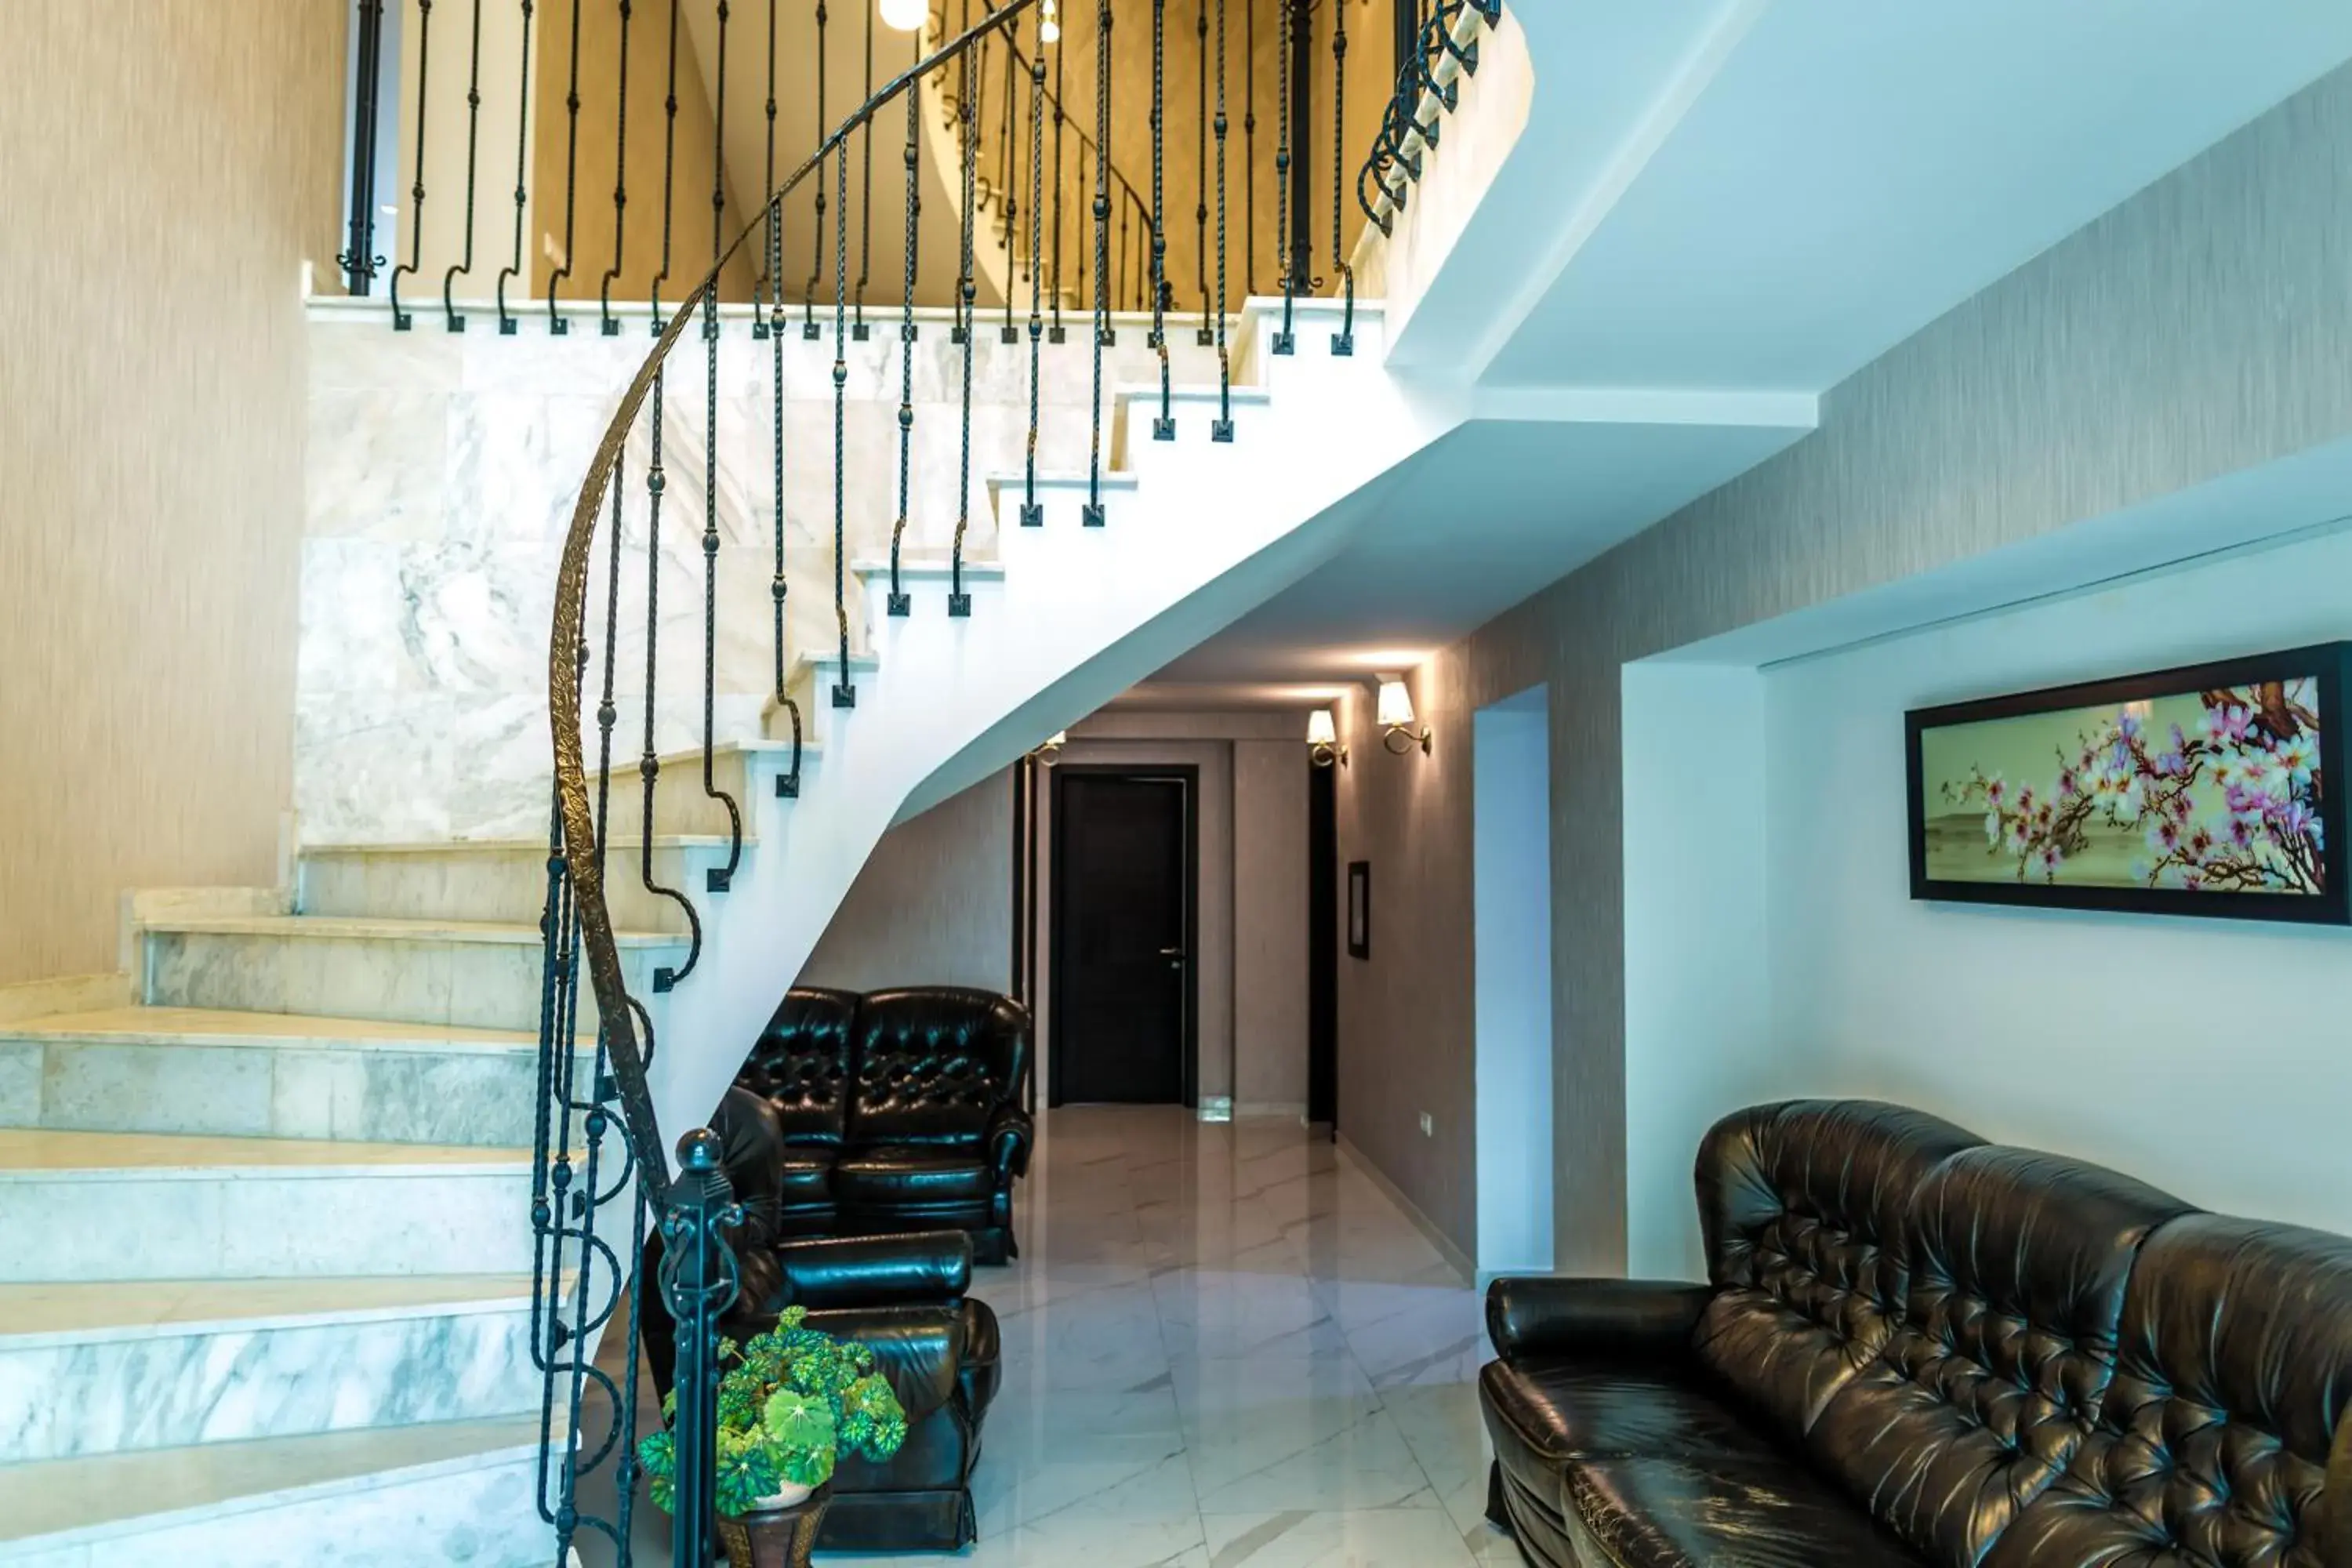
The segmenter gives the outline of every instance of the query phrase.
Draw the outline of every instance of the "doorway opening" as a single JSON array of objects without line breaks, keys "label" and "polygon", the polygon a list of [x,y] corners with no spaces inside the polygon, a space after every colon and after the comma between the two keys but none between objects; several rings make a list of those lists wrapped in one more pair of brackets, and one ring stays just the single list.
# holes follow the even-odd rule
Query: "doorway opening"
[{"label": "doorway opening", "polygon": [[1338,1038],[1337,1003],[1339,928],[1335,768],[1309,763],[1308,796],[1308,1024],[1307,1121],[1334,1140],[1337,1136]]},{"label": "doorway opening", "polygon": [[1135,768],[1065,763],[1052,773],[1051,1010],[1053,1039],[1048,1066],[1048,1103],[1192,1104],[1197,1094],[1198,769],[1194,766]]},{"label": "doorway opening", "polygon": [[1477,1232],[1476,1266],[1482,1279],[1513,1272],[1549,1272],[1553,1266],[1552,1024],[1549,715],[1546,687],[1538,685],[1475,711],[1473,734],[1475,1026]]}]

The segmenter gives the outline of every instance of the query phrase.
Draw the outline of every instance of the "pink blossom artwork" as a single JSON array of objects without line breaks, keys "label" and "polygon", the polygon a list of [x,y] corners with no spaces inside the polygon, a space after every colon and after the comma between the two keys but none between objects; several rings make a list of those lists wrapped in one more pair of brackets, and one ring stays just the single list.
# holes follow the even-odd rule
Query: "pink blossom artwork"
[{"label": "pink blossom artwork", "polygon": [[1921,711],[1910,715],[1914,893],[1916,897],[2340,921],[2346,901],[2338,863],[2340,817],[2331,793],[2339,739],[2331,730],[2342,645],[2286,655]]}]

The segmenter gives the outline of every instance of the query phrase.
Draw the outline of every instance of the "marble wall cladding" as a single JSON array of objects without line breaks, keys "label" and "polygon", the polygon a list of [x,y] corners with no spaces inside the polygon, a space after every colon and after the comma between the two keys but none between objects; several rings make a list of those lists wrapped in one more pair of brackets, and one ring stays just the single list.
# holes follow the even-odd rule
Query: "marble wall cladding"
[{"label": "marble wall cladding", "polygon": [[536,1058],[530,1050],[483,1047],[403,1049],[264,1043],[251,1047],[54,1040],[0,1044],[0,1124],[57,1130],[420,1143],[509,1149],[531,1145]]},{"label": "marble wall cladding", "polygon": [[461,1460],[297,1490],[259,1508],[223,1506],[118,1525],[26,1542],[26,1554],[7,1559],[18,1568],[99,1568],[132,1555],[162,1563],[237,1563],[239,1568],[301,1568],[330,1560],[344,1568],[412,1568],[422,1562],[464,1568],[538,1568],[555,1559],[554,1531],[539,1519],[535,1499],[536,1449],[520,1447]]},{"label": "marble wall cladding", "polygon": [[[446,334],[421,318],[419,331],[394,334],[383,321],[319,318],[310,324],[312,365],[296,726],[296,793],[308,841],[354,842],[532,836],[543,831],[550,759],[544,692],[554,578],[581,478],[648,342],[637,336]],[[774,680],[775,414],[782,382],[787,653],[830,648],[838,639],[832,593],[836,531],[850,560],[887,556],[900,508],[898,403],[905,389],[915,416],[907,447],[905,551],[944,554],[963,523],[967,555],[988,560],[996,550],[985,477],[1023,466],[1028,432],[1029,350],[981,331],[972,346],[969,472],[961,407],[964,360],[940,313],[923,311],[911,346],[883,319],[869,342],[843,344],[846,397],[835,421],[832,338],[752,340],[743,317],[723,322],[715,398],[699,342],[680,344],[659,410],[664,485],[656,549],[647,483],[655,429],[650,404],[631,432],[621,466],[621,585],[608,599],[609,533],[594,556],[588,618],[592,647],[603,648],[607,603],[617,605],[614,687],[622,745],[638,749],[651,651],[657,752],[698,744],[705,639],[704,517],[716,510],[718,631],[711,655],[722,735],[753,735]],[[1083,331],[1040,351],[1038,461],[1045,468],[1085,467],[1093,433],[1094,359]],[[1158,376],[1159,361],[1132,323],[1101,356],[1106,460],[1113,387]],[[1185,381],[1214,378],[1215,354],[1171,333],[1171,374]],[[852,642],[864,646],[863,605],[850,579]],[[845,480],[835,500],[835,445],[845,454]],[[648,594],[659,595],[648,650]]]},{"label": "marble wall cladding", "polygon": [[0,1462],[19,1463],[137,1450],[517,1414],[535,1408],[540,1385],[530,1355],[528,1301],[514,1301],[217,1325],[173,1324],[95,1337],[46,1336],[0,1351]]},{"label": "marble wall cladding", "polygon": [[21,1243],[0,1253],[0,1282],[267,1279],[528,1271],[530,1256],[528,1163],[509,1161],[476,1166],[195,1169],[133,1169],[119,1172],[21,1172],[0,1177],[0,1231]]}]

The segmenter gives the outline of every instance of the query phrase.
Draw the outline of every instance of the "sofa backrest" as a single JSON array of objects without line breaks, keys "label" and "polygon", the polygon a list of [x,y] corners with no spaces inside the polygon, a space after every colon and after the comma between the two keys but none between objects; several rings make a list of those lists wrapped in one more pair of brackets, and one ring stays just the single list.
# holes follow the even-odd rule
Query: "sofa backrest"
[{"label": "sofa backrest", "polygon": [[2114,1375],[2098,1405],[2098,1420],[2060,1482],[2028,1504],[1988,1555],[1987,1568],[2021,1568],[2040,1563],[2192,1563],[2217,1568],[2321,1568],[2352,1562],[2352,1239],[2299,1228],[2198,1213],[2164,1225],[2142,1247],[2127,1285]]},{"label": "sofa backrest", "polygon": [[785,1144],[798,1147],[838,1147],[845,1131],[852,1040],[860,999],[855,992],[798,986],[789,991],[758,1039],[735,1082],[764,1098],[774,1110]]},{"label": "sofa backrest", "polygon": [[848,1141],[859,1146],[960,1144],[982,1139],[997,1107],[1017,1102],[1029,1067],[1030,1023],[1027,1008],[1001,994],[984,990],[933,986],[867,993],[859,1007],[853,1046],[854,1079],[847,1129]]},{"label": "sofa backrest", "polygon": [[1794,1439],[1809,1428],[1832,1394],[1880,1353],[1900,1316],[1907,1278],[1904,1243],[1910,1197],[1927,1175],[1946,1159],[1983,1141],[1962,1129],[1915,1110],[1867,1101],[1793,1101],[1745,1110],[1719,1121],[1701,1145],[1696,1174],[1710,1279],[1717,1289],[1695,1339],[1698,1355]]},{"label": "sofa backrest", "polygon": [[2112,1380],[2126,1280],[2142,1244],[2158,1226],[2189,1211],[2190,1206],[2131,1177],[2027,1149],[1986,1146],[1957,1152],[1928,1173],[1913,1196],[1906,1238],[1909,1276],[1902,1316],[1877,1359],[1832,1394],[1807,1436],[1811,1455],[1877,1517],[1932,1563],[1972,1568],[2016,1514],[2067,1469],[2088,1436]]}]

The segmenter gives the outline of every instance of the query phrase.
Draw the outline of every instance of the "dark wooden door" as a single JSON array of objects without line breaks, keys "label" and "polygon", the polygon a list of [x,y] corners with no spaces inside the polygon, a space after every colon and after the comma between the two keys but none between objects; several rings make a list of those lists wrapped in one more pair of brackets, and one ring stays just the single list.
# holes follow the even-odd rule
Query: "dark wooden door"
[{"label": "dark wooden door", "polygon": [[1191,781],[1181,774],[1093,773],[1065,767],[1055,776],[1054,997],[1051,1047],[1052,1103],[1185,1103],[1187,1097],[1192,966]]},{"label": "dark wooden door", "polygon": [[1307,1118],[1310,1123],[1328,1128],[1336,1140],[1338,1107],[1337,972],[1339,942],[1339,884],[1336,825],[1336,767],[1309,764],[1308,804],[1308,1042]]}]

